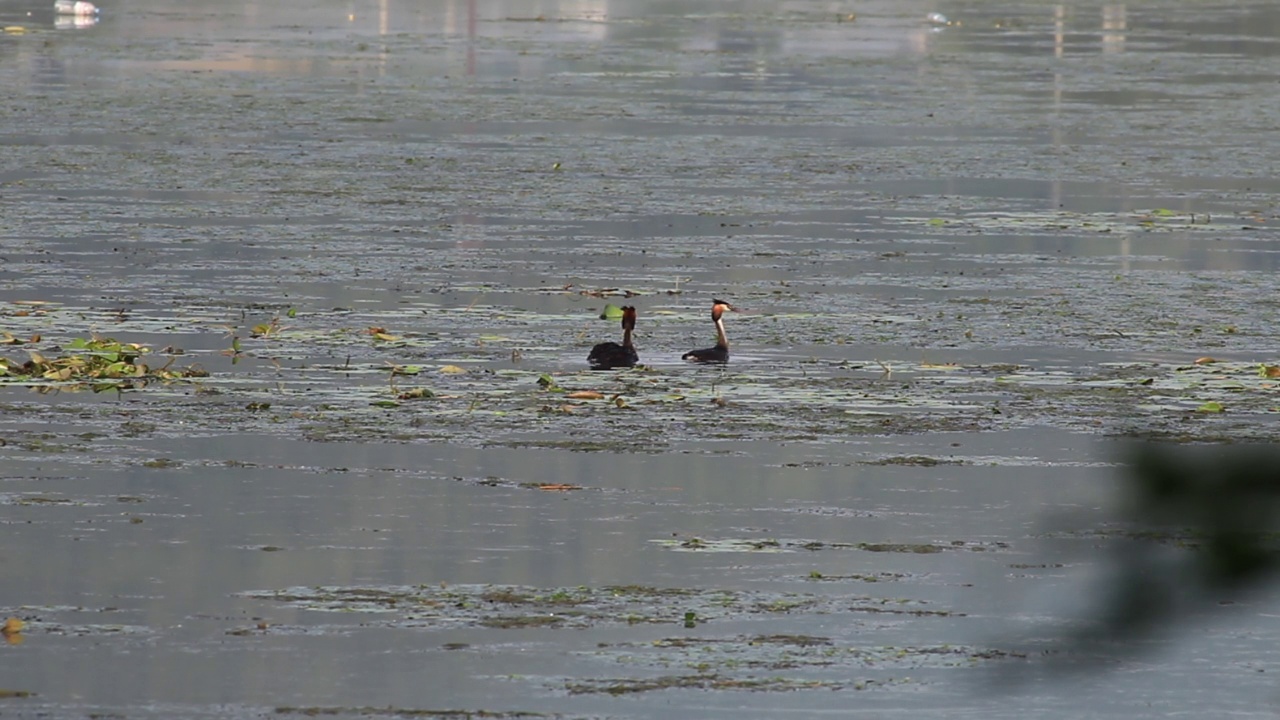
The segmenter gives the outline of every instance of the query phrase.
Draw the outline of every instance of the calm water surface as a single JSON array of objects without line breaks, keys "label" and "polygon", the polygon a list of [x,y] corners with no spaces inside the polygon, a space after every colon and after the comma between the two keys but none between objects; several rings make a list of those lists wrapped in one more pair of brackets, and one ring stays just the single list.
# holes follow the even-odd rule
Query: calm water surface
[{"label": "calm water surface", "polygon": [[[255,717],[323,710],[337,716],[463,710],[573,717],[991,717],[1274,716],[1275,596],[1253,597],[1178,642],[1102,672],[998,693],[983,681],[1025,668],[1091,597],[1122,434],[1212,439],[1274,436],[1274,407],[1255,377],[1280,342],[1274,118],[1280,115],[1280,12],[1270,3],[583,2],[275,4],[120,0],[93,22],[56,18],[45,4],[1,3],[0,329],[50,357],[91,332],[146,344],[210,371],[202,383],[103,393],[0,387],[0,610],[29,624],[0,650],[0,688],[32,694],[0,700],[0,715],[19,717]],[[486,586],[518,586],[531,593],[630,586],[688,591],[669,610],[696,623],[599,617],[583,626],[495,626]],[[605,302],[638,304],[644,372],[586,373],[585,353],[617,327],[595,319]],[[743,307],[727,318],[736,356],[726,370],[684,367],[681,352],[711,343],[706,311],[713,296]],[[599,389],[630,407],[568,403],[534,382],[543,372],[567,389]],[[1210,353],[1251,381],[1186,375],[1183,367]],[[1189,411],[1227,391],[1232,413],[1202,420]],[[417,385],[435,389],[435,404],[396,404],[396,391]],[[376,606],[325,601],[375,591],[400,595]],[[1106,389],[1153,376],[1139,399]],[[686,678],[683,687],[638,687],[656,678]],[[391,365],[422,367],[421,375],[388,376]]]}]

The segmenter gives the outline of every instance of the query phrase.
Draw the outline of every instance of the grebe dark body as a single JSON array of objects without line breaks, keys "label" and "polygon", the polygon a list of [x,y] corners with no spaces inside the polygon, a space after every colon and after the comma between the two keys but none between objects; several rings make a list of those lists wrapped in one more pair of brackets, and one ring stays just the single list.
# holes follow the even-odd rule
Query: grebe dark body
[{"label": "grebe dark body", "polygon": [[599,343],[593,347],[588,357],[588,361],[593,369],[604,370],[633,367],[639,362],[639,357],[633,343],[632,336],[636,321],[636,308],[632,306],[624,306],[621,324],[623,329],[623,344],[612,342]]}]

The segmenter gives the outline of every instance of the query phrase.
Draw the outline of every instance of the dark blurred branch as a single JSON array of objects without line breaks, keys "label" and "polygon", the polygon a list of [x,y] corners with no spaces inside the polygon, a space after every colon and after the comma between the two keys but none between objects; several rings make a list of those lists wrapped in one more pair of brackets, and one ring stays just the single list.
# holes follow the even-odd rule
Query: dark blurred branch
[{"label": "dark blurred branch", "polygon": [[[1280,449],[1270,446],[1219,446],[1194,448],[1149,444],[1135,447],[1131,461],[1133,479],[1125,512],[1127,522],[1155,530],[1185,530],[1199,551],[1184,554],[1185,579],[1195,594],[1206,597],[1253,586],[1269,578],[1280,560],[1276,540],[1280,527]],[[1133,570],[1145,569],[1144,555],[1136,554]]]},{"label": "dark blurred branch", "polygon": [[1280,566],[1280,446],[1182,446],[1152,443],[1134,446],[1129,452],[1125,492],[1116,518],[1122,532],[1105,544],[1108,554],[1101,564],[1108,579],[1091,614],[1064,638],[1047,646],[1050,655],[1061,661],[1049,668],[1093,669],[1134,652],[1214,608],[1275,580]]}]

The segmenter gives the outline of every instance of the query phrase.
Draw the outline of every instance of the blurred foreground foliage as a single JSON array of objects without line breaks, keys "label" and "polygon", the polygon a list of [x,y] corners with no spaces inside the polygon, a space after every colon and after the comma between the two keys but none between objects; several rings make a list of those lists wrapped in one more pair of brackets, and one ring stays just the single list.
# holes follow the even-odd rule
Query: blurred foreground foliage
[{"label": "blurred foreground foliage", "polygon": [[1110,571],[1100,607],[1092,619],[1073,635],[1074,650],[1124,651],[1179,627],[1183,622],[1274,580],[1280,567],[1280,447],[1267,445],[1191,447],[1152,443],[1132,446],[1128,458],[1129,473],[1118,519],[1127,539],[1108,544]]}]

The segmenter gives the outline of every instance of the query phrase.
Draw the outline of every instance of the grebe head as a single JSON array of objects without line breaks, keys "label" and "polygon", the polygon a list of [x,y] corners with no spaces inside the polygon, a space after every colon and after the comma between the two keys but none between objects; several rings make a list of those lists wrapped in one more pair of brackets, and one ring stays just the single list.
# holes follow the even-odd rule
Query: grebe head
[{"label": "grebe head", "polygon": [[737,309],[729,303],[725,301],[717,299],[713,299],[712,317],[713,321],[719,320],[725,311],[737,311]]},{"label": "grebe head", "polygon": [[637,313],[635,306],[626,306],[622,307],[623,313],[621,322],[623,330],[634,330],[636,322]]}]

